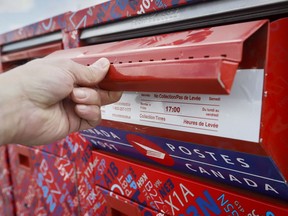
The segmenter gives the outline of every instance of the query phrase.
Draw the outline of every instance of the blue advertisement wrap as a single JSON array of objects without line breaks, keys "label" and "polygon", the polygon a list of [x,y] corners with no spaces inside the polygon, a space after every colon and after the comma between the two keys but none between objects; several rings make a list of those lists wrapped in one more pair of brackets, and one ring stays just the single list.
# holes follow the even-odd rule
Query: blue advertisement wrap
[{"label": "blue advertisement wrap", "polygon": [[232,151],[218,148],[180,141],[167,139],[160,137],[150,136],[145,134],[135,133],[128,131],[120,130],[113,128],[99,126],[95,128],[88,130],[82,132],[82,135],[93,144],[96,148],[130,157],[139,160],[164,166],[169,169],[179,171],[184,173],[211,179],[215,181],[223,183],[257,192],[278,198],[288,200],[288,188],[286,182],[272,160],[268,157]]}]

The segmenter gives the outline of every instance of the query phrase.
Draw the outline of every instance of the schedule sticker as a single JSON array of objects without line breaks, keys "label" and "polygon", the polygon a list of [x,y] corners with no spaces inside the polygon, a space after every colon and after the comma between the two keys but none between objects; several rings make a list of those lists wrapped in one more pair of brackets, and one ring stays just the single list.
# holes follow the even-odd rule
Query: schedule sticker
[{"label": "schedule sticker", "polygon": [[102,118],[108,120],[168,129],[216,136],[255,142],[259,142],[260,124],[264,73],[263,69],[246,69],[237,71],[230,95],[196,94],[188,94],[149,92],[125,92],[120,101],[114,104],[105,106],[101,108]]}]

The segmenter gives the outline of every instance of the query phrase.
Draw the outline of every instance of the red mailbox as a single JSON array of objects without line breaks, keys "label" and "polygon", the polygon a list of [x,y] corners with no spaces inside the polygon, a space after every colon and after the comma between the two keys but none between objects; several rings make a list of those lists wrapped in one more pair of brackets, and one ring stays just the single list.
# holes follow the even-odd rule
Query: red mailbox
[{"label": "red mailbox", "polygon": [[[122,154],[149,162],[159,163],[174,170],[210,178],[228,184],[288,200],[288,188],[286,182],[288,175],[286,167],[288,158],[282,155],[287,150],[284,133],[280,137],[276,126],[271,130],[268,120],[275,104],[287,93],[288,89],[284,87],[279,92],[279,77],[286,77],[284,64],[277,64],[277,71],[269,66],[272,62],[280,61],[266,50],[281,44],[282,49],[286,50],[287,18],[270,23],[265,20],[173,33],[104,44],[90,46],[56,52],[50,55],[51,58],[63,58],[67,55],[77,62],[87,65],[104,56],[110,60],[111,67],[107,75],[99,85],[102,89],[127,91],[118,103],[102,108],[103,123],[93,130],[83,131],[84,136],[93,143],[95,147]],[[278,106],[272,124],[281,124],[288,121],[284,106]],[[279,142],[274,141],[276,135]]]}]

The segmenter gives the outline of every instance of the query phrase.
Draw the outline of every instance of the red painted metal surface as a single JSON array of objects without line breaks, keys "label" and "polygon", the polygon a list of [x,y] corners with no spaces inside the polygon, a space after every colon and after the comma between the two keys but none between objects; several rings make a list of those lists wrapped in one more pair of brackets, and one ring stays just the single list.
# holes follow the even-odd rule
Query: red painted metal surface
[{"label": "red painted metal surface", "polygon": [[287,137],[288,131],[288,116],[287,112],[288,102],[288,76],[287,72],[288,54],[288,18],[284,18],[271,23],[269,45],[268,61],[267,63],[264,95],[263,102],[262,127],[261,132],[262,142],[261,144],[267,152],[274,160],[286,179],[288,179],[288,159],[287,155],[288,149]]},{"label": "red painted metal surface", "polygon": [[192,178],[184,178],[164,170],[160,170],[156,167],[150,167],[145,164],[145,166],[138,164],[134,161],[127,161],[127,159],[121,159],[98,152],[93,152],[94,161],[98,161],[95,167],[95,178],[98,185],[125,197],[142,205],[150,207],[169,215],[189,215],[195,213],[192,215],[270,215],[280,216],[288,214],[288,204],[278,201],[258,196],[231,188],[213,184],[200,179]]},{"label": "red painted metal surface", "polygon": [[[246,68],[263,67],[265,53],[267,29],[267,21],[250,22],[204,29],[187,31],[143,38],[84,47],[68,50],[61,51],[51,54],[50,57],[57,58],[64,58],[68,55],[75,61],[85,65],[91,64],[101,57],[105,57],[109,59],[112,65],[107,75],[99,86],[104,89],[113,90],[144,91],[153,92],[172,92],[192,93],[229,94],[235,74],[239,64]],[[250,38],[259,42],[251,46]],[[245,56],[254,53],[255,58],[251,59]],[[264,48],[264,52],[258,52],[260,47]],[[241,59],[247,60],[241,65]]]}]

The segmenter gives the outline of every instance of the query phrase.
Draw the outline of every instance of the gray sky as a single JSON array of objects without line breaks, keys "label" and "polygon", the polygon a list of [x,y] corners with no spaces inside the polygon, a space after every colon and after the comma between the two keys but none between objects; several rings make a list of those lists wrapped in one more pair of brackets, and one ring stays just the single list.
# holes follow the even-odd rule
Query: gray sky
[{"label": "gray sky", "polygon": [[32,23],[63,13],[67,11],[73,11],[88,7],[94,5],[109,1],[110,0],[0,0],[0,34],[12,30],[19,28]]}]

